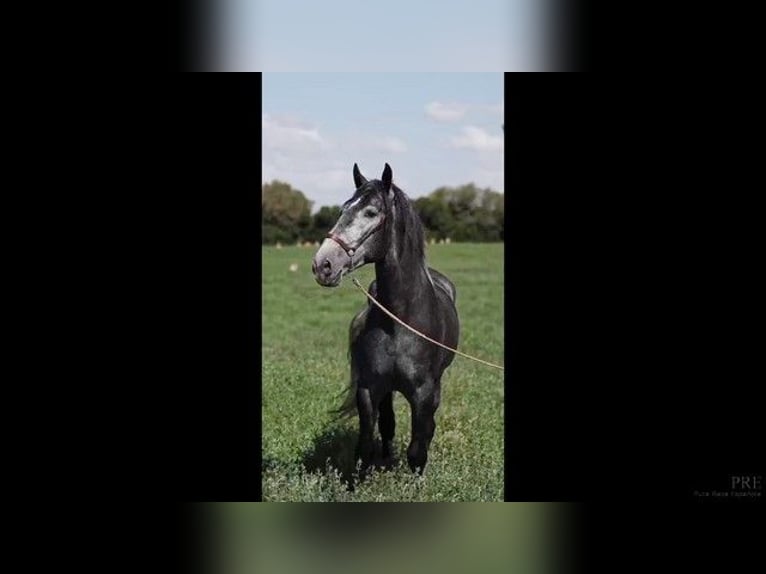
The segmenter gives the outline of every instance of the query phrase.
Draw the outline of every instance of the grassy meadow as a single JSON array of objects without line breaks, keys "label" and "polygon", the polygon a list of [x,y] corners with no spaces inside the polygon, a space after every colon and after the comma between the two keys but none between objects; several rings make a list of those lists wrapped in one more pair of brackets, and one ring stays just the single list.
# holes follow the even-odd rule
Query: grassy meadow
[{"label": "grassy meadow", "polygon": [[[361,483],[356,480],[353,457],[358,427],[358,418],[335,420],[329,411],[339,405],[349,381],[348,330],[353,315],[367,303],[364,295],[346,278],[337,289],[319,287],[311,274],[311,260],[317,248],[263,246],[262,251],[262,381],[263,501],[503,501],[503,430],[504,372],[458,356],[442,377],[441,404],[436,414],[436,429],[425,474],[418,478],[407,467],[406,452],[410,434],[410,408],[404,396],[393,393],[399,466],[389,471],[375,471]],[[503,244],[453,244],[427,246],[428,265],[446,274],[457,287],[457,306],[461,324],[459,350],[497,364],[504,364]],[[368,265],[356,271],[356,275],[366,288],[374,277],[374,266]]]}]

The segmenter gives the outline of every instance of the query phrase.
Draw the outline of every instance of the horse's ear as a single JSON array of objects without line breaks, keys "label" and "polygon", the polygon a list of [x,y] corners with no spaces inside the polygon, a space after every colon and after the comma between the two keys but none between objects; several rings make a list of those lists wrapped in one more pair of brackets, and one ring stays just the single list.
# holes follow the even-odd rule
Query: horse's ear
[{"label": "horse's ear", "polygon": [[384,169],[381,179],[384,186],[386,190],[390,189],[392,182],[392,170],[388,163],[386,163]]},{"label": "horse's ear", "polygon": [[354,182],[357,189],[364,185],[368,181],[360,172],[357,164],[355,163],[353,168],[353,172]]}]

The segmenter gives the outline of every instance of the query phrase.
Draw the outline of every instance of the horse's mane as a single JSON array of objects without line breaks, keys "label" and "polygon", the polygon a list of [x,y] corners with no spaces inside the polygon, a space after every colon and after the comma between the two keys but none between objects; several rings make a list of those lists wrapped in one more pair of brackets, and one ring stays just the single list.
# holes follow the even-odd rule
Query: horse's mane
[{"label": "horse's mane", "polygon": [[410,252],[417,261],[424,260],[425,255],[424,248],[424,232],[422,223],[405,192],[392,183],[392,189],[394,193],[394,202],[396,234],[399,238],[399,243],[396,247],[399,254]]}]

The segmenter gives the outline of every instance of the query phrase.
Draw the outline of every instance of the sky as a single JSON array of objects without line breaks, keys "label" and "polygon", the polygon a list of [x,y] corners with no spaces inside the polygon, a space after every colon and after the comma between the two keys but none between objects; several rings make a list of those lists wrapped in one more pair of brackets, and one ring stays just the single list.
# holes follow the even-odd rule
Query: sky
[{"label": "sky", "polygon": [[530,71],[540,69],[542,38],[541,0],[388,0],[384,3],[346,0],[224,0],[219,32],[222,69],[234,71],[293,72],[323,71],[359,72],[475,72]]},{"label": "sky", "polygon": [[351,197],[354,190],[352,170],[355,161],[368,179],[380,179],[385,163],[391,164],[394,181],[412,199],[425,195],[442,186],[454,187],[469,183],[503,192],[503,74],[495,73],[264,73],[262,93],[262,175],[264,183],[277,179],[291,184],[313,202],[313,212],[326,205],[339,205]]}]

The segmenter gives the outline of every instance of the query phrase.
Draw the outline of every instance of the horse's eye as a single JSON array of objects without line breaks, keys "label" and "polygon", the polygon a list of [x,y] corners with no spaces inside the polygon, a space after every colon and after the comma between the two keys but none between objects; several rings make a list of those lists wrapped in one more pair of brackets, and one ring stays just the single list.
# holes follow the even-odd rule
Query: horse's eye
[{"label": "horse's eye", "polygon": [[377,211],[369,209],[364,212],[365,217],[371,218],[375,216]]}]

